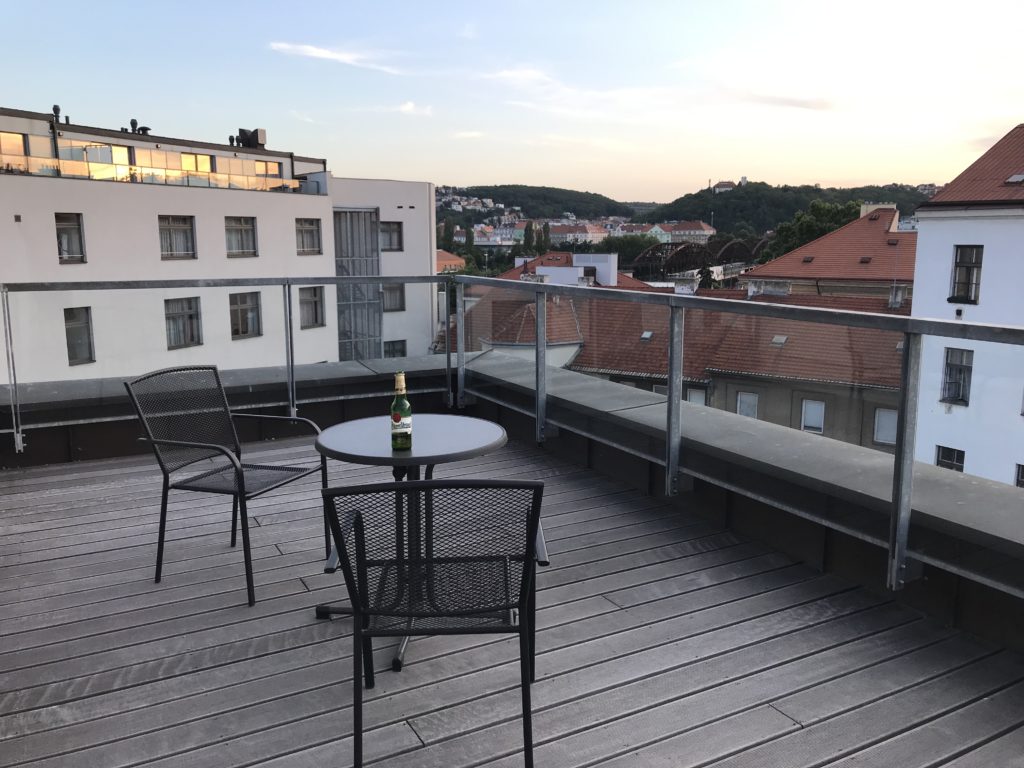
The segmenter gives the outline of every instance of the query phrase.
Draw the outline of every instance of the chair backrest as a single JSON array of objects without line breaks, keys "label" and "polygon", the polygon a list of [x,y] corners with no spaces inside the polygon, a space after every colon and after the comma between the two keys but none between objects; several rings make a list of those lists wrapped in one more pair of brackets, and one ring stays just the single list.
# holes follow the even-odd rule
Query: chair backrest
[{"label": "chair backrest", "polygon": [[[125,383],[126,389],[143,425],[147,438],[154,440],[170,440],[221,445],[238,454],[240,447],[230,414],[227,399],[216,366],[187,366],[156,371]],[[153,448],[162,469],[169,473],[200,460],[222,456],[218,452],[203,448],[161,446],[154,444]]]},{"label": "chair backrest", "polygon": [[[325,510],[353,606],[361,614],[399,616],[468,616],[525,607],[534,571],[534,552],[544,484],[538,481],[464,480],[430,480],[323,489]],[[431,598],[416,605],[391,592],[408,587],[411,582],[428,592]]]}]

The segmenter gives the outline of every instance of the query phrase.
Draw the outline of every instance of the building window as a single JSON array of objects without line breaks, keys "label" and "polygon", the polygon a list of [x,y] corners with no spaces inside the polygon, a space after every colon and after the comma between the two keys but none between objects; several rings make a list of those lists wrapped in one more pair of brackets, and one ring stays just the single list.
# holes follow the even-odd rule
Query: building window
[{"label": "building window", "polygon": [[875,443],[890,445],[895,445],[897,434],[897,421],[898,413],[896,409],[876,408],[874,419],[874,435],[873,439]]},{"label": "building window", "polygon": [[968,406],[970,393],[973,359],[973,350],[953,348],[945,348],[945,364],[942,394],[941,401]]},{"label": "building window", "polygon": [[405,284],[386,284],[382,286],[382,293],[383,311],[388,312],[401,311],[405,310]]},{"label": "building window", "polygon": [[321,233],[321,219],[296,218],[296,246],[298,255],[315,255],[322,254]]},{"label": "building window", "polygon": [[226,247],[228,257],[238,257],[257,256],[256,221],[255,217],[225,217]]},{"label": "building window", "polygon": [[231,336],[233,340],[257,337],[262,335],[261,325],[260,292],[229,294],[230,317],[231,323]]},{"label": "building window", "polygon": [[82,215],[78,213],[55,213],[56,234],[59,260],[62,263],[80,263],[85,262],[84,242],[82,220]]},{"label": "building window", "polygon": [[1020,464],[1016,464],[1016,478],[1015,483],[1017,487],[1024,488],[1024,465]]},{"label": "building window", "polygon": [[95,362],[93,342],[90,307],[64,308],[64,316],[67,352],[69,365],[76,365]]},{"label": "building window", "polygon": [[383,354],[385,358],[406,357],[406,340],[397,340],[395,341],[387,341],[383,342]]},{"label": "building window", "polygon": [[947,301],[955,303],[978,303],[980,291],[980,281],[983,247],[979,245],[957,245],[955,249],[951,294]]},{"label": "building window", "polygon": [[702,388],[698,388],[688,387],[686,396],[687,402],[697,405],[706,405],[706,390]]},{"label": "building window", "polygon": [[322,285],[312,287],[299,287],[300,313],[300,328],[304,329],[325,326],[324,295]]},{"label": "building window", "polygon": [[380,239],[380,251],[403,251],[403,227],[402,222],[385,222],[381,221],[379,225]]},{"label": "building window", "polygon": [[161,252],[161,259],[196,259],[194,227],[194,217],[188,216],[158,215]]},{"label": "building window", "polygon": [[936,465],[945,468],[962,473],[964,469],[965,451],[944,446],[936,446]]},{"label": "building window", "polygon": [[736,412],[741,415],[757,419],[758,401],[759,397],[757,393],[747,392],[737,392],[737,399]]},{"label": "building window", "polygon": [[824,426],[825,403],[821,401],[806,399],[802,399],[802,412],[801,429],[805,431],[822,434]]},{"label": "building window", "polygon": [[165,300],[165,317],[168,349],[173,349],[201,345],[202,341],[200,310],[200,299],[196,297]]}]

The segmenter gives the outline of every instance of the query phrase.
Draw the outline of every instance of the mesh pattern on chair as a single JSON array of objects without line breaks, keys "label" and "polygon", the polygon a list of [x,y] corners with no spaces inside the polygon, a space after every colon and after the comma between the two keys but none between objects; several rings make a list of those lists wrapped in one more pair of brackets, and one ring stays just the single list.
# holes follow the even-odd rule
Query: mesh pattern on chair
[{"label": "mesh pattern on chair", "polygon": [[[293,479],[319,471],[319,466],[308,468],[288,466],[277,466],[242,463],[246,495],[249,497],[286,483]],[[237,493],[237,477],[233,465],[223,463],[205,472],[172,482],[171,487],[177,489],[227,494]]]},{"label": "mesh pattern on chair", "polygon": [[397,484],[394,491],[385,487],[370,493],[350,493],[333,497],[333,508],[344,536],[339,550],[356,582],[350,589],[360,595],[360,612],[370,618],[370,631],[411,634],[461,630],[514,629],[513,610],[524,611],[527,593],[523,587],[528,563],[532,564],[531,518],[534,514],[535,488],[531,486],[462,487],[431,482]]},{"label": "mesh pattern on chair", "polygon": [[[170,440],[216,444],[238,451],[239,447],[225,394],[215,367],[206,366],[169,369],[152,373],[128,383],[143,422],[151,439]],[[168,473],[200,460],[223,456],[218,452],[198,448],[154,446],[157,457]]]}]

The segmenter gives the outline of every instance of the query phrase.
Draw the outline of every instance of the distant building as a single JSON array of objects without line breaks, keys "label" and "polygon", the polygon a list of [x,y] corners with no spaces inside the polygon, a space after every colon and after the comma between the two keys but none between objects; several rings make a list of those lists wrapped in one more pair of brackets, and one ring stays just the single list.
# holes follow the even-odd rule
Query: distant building
[{"label": "distant building", "polygon": [[466,262],[464,258],[439,248],[436,252],[436,271],[438,274],[445,273],[457,272],[465,269]]},{"label": "distant building", "polygon": [[737,184],[732,181],[718,181],[712,188],[713,193],[716,194],[728,192],[736,188]]}]

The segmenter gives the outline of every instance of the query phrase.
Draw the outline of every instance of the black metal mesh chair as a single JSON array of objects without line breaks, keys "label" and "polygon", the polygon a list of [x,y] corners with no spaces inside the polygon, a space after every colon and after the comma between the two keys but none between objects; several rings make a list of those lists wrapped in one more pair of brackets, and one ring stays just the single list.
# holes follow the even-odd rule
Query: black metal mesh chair
[{"label": "black metal mesh chair", "polygon": [[[173,489],[229,495],[233,496],[231,547],[236,545],[238,524],[240,519],[249,606],[255,604],[246,501],[320,470],[322,487],[327,485],[326,459],[322,456],[318,467],[244,464],[234,422],[238,418],[282,421],[306,424],[319,434],[319,427],[308,419],[231,412],[216,366],[188,366],[157,371],[125,383],[129,397],[137,412],[163,474],[155,581],[160,583],[161,577],[169,490]],[[325,547],[330,548],[329,531],[325,520]]]},{"label": "black metal mesh chair", "polygon": [[492,633],[519,634],[524,737],[526,766],[532,766],[532,733],[530,685],[534,678],[534,583],[543,483],[488,480],[431,480],[324,489],[325,510],[353,608],[353,674],[354,766],[362,765],[362,688],[373,688],[372,637],[390,636]]}]

